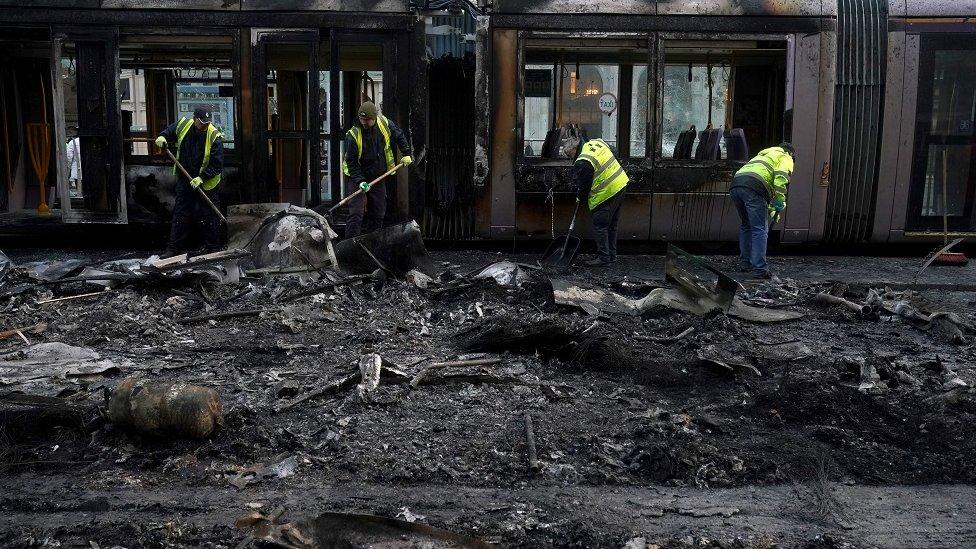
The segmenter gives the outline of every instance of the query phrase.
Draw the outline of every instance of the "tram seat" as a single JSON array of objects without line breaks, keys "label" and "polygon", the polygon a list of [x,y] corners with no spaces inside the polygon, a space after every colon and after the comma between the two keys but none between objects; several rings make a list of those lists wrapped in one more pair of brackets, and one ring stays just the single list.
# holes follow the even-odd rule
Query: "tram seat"
[{"label": "tram seat", "polygon": [[727,156],[729,160],[741,161],[744,162],[749,160],[749,150],[743,128],[732,128],[724,132],[724,138],[726,146]]},{"label": "tram seat", "polygon": [[693,125],[687,130],[680,132],[678,139],[673,150],[672,159],[690,159],[693,148],[696,135],[696,127]]},{"label": "tram seat", "polygon": [[706,129],[699,133],[699,142],[695,152],[695,159],[702,160],[718,160],[721,155],[721,150],[722,128],[715,128],[713,129]]}]

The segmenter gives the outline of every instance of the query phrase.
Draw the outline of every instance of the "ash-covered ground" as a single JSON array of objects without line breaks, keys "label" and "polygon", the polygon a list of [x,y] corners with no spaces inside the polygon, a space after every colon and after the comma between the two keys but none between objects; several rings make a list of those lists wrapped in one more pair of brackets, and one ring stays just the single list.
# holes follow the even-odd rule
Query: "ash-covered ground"
[{"label": "ash-covered ground", "polygon": [[[976,412],[973,332],[976,268],[931,267],[914,280],[920,259],[837,257],[774,258],[781,282],[743,280],[739,296],[758,307],[803,313],[800,319],[761,325],[718,313],[696,315],[658,306],[636,316],[553,305],[538,285],[504,286],[491,281],[418,284],[390,279],[358,281],[288,301],[303,286],[294,279],[279,276],[231,284],[125,284],[103,295],[39,304],[48,299],[94,291],[84,283],[41,286],[0,300],[4,328],[23,327],[30,344],[57,342],[93,351],[112,367],[33,380],[25,385],[72,408],[69,415],[9,402],[25,384],[0,374],[3,430],[0,449],[0,545],[9,546],[86,547],[141,546],[236,547],[252,537],[234,521],[250,513],[280,512],[278,523],[334,512],[367,513],[425,523],[503,546],[546,547],[968,547],[976,545]],[[186,381],[216,390],[223,404],[223,425],[204,441],[149,435],[118,427],[103,417],[107,396],[131,374],[159,381]],[[667,283],[659,256],[627,256],[609,269],[549,273],[550,277],[638,299]],[[391,372],[369,396],[347,386],[298,403],[294,399],[358,372],[361,356],[376,352]],[[478,252],[436,252],[437,266],[461,276],[493,261],[534,262],[534,257]],[[864,304],[873,289],[880,303],[871,316],[813,300],[822,291]],[[495,364],[430,369],[414,388],[409,382],[434,361],[500,358]],[[7,252],[15,262],[81,256],[73,253]],[[258,309],[261,314],[187,323],[195,315]],[[525,417],[531,417],[539,468],[530,470]],[[7,359],[30,346],[17,335],[0,340]],[[926,321],[889,312],[906,303]],[[712,257],[714,264],[731,269],[734,257]],[[527,268],[536,283],[546,277]]]}]

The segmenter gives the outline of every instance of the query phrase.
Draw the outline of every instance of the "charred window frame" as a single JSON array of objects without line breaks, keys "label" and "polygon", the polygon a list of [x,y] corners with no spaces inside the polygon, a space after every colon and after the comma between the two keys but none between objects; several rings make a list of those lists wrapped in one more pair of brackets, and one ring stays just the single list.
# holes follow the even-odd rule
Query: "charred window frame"
[{"label": "charred window frame", "polygon": [[[130,29],[123,29],[120,42],[120,67],[125,73],[121,78],[133,78],[133,85],[142,80],[145,106],[145,124],[135,124],[141,113],[135,113],[130,125],[122,128],[127,138],[151,139],[180,118],[178,95],[179,86],[194,83],[217,86],[220,98],[230,103],[233,112],[230,121],[221,120],[220,128],[226,131],[228,126],[235,130],[240,128],[240,76],[235,68],[239,66],[239,33],[235,31],[197,35],[186,34],[186,29],[155,27],[134,32]],[[125,142],[126,165],[169,164],[169,159],[149,143]],[[240,160],[234,135],[227,135],[225,142],[225,165],[238,165]]]},{"label": "charred window frame", "polygon": [[[192,117],[193,107],[196,102],[180,96],[180,88],[197,87],[205,87],[208,97],[200,98],[200,103],[206,103],[213,108],[214,122],[225,135],[225,161],[236,160],[235,147],[237,127],[238,110],[234,92],[234,74],[232,69],[205,68],[176,71],[172,93],[174,111],[170,118],[175,121],[183,117]],[[216,97],[208,96],[216,92]]]},{"label": "charred window frame", "polygon": [[[621,158],[644,159],[651,149],[645,145],[651,142],[650,119],[653,115],[652,93],[654,68],[650,62],[651,41],[648,34],[598,35],[586,33],[521,32],[519,36],[518,89],[517,106],[519,163],[562,165],[572,163],[568,158],[543,157],[541,149],[547,133],[558,126],[561,118],[563,126],[576,124],[586,129],[588,138],[613,136],[609,141],[616,147]],[[642,97],[647,101],[643,109],[636,109],[644,115],[635,121],[634,99]],[[546,89],[548,102],[533,104],[534,98],[542,99]],[[603,117],[612,118],[612,125],[600,124]],[[540,125],[540,113],[545,110],[545,121]],[[559,90],[562,84],[562,100]]]},{"label": "charred window frame", "polygon": [[[762,149],[782,141],[785,131],[784,124],[787,105],[788,64],[790,37],[786,35],[728,35],[722,36],[681,33],[661,33],[657,38],[656,50],[657,82],[653,155],[657,165],[679,164],[726,165],[733,169],[743,161],[729,158],[724,131],[729,124],[733,130],[749,120],[749,127],[744,129],[748,149],[747,158]],[[669,121],[675,118],[676,104],[669,96],[669,87],[678,73],[698,84],[703,84],[701,103],[708,105],[708,88],[709,66],[711,66],[712,94],[712,127],[721,130],[719,141],[721,153],[719,158],[697,158],[697,149],[708,123],[708,106],[700,113],[701,123],[694,121],[695,131],[690,157],[674,158],[677,134],[691,127],[669,126]],[[762,89],[744,98],[746,87],[738,84],[754,78],[758,73],[762,78]],[[673,120],[673,124],[684,123],[683,119]],[[715,94],[722,90],[717,100]]]}]

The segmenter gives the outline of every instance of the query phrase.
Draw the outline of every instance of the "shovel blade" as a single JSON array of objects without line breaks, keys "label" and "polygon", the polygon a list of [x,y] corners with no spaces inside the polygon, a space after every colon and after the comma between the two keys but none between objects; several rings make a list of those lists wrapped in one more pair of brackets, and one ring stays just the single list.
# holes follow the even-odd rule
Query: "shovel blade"
[{"label": "shovel blade", "polygon": [[577,254],[581,243],[581,239],[577,237],[569,235],[563,235],[556,238],[549,246],[540,261],[540,265],[547,266],[567,267],[571,265]]}]

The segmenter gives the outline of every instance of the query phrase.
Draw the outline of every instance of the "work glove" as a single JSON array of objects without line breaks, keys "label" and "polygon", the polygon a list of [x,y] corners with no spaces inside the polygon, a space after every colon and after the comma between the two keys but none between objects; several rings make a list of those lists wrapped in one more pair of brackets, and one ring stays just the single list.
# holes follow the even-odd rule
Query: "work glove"
[{"label": "work glove", "polygon": [[194,177],[190,182],[191,187],[195,189],[201,186],[203,182],[203,181],[201,177]]},{"label": "work glove", "polygon": [[785,209],[786,205],[785,201],[781,199],[774,199],[771,206],[772,206],[773,211],[777,212],[777,214],[781,213]]},{"label": "work glove", "polygon": [[359,184],[359,189],[364,193],[368,192],[370,190],[370,186],[367,182],[363,182]]},{"label": "work glove", "polygon": [[156,138],[155,142],[156,146],[162,149],[166,148],[167,144],[167,140],[164,136],[160,136]]},{"label": "work glove", "polygon": [[401,158],[401,162],[404,166],[408,166],[412,164],[413,162],[412,158],[408,155],[409,156],[404,156]]}]

